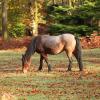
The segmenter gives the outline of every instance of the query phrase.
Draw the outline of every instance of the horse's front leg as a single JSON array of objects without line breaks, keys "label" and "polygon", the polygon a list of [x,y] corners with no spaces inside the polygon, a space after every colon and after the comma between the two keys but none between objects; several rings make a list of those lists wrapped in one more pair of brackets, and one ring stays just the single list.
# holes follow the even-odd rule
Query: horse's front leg
[{"label": "horse's front leg", "polygon": [[49,64],[47,59],[44,60],[46,61],[48,68],[48,72],[52,71],[51,70],[51,65]]},{"label": "horse's front leg", "polygon": [[51,70],[51,66],[48,62],[48,59],[47,54],[43,54],[43,56],[45,60],[45,61],[47,64],[48,68],[48,72],[52,71]]},{"label": "horse's front leg", "polygon": [[38,69],[39,71],[42,70],[43,62],[43,58],[44,58],[41,54],[40,57],[40,65]]}]

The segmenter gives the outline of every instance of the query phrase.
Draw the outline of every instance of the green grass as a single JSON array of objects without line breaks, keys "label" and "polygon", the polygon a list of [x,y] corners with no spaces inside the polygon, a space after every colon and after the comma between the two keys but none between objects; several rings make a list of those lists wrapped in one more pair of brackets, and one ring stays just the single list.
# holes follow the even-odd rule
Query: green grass
[{"label": "green grass", "polygon": [[21,56],[23,52],[9,51],[0,51],[0,97],[2,97],[6,92],[6,94],[14,96],[16,99],[17,100],[62,100],[100,100],[100,55],[100,48],[96,49],[83,50],[83,57],[84,67],[84,71],[80,73],[78,70],[77,63],[74,57],[73,60],[73,65],[72,72],[66,72],[66,65],[68,64],[68,60],[65,53],[59,54],[60,55],[49,56],[49,61],[52,65],[52,72],[48,73],[46,64],[44,64],[43,71],[39,72],[37,72],[37,71],[39,64],[39,56],[40,55],[36,54],[32,57],[32,64],[30,70],[31,71],[26,74],[23,74],[21,71]]}]

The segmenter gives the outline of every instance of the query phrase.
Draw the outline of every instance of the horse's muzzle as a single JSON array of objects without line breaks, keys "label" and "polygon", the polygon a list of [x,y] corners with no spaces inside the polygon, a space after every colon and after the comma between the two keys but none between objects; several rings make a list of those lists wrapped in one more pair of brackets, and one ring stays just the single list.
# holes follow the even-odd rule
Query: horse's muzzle
[{"label": "horse's muzzle", "polygon": [[21,70],[24,72],[22,73],[27,73],[29,71],[26,69]]},{"label": "horse's muzzle", "polygon": [[23,73],[27,73],[28,72],[28,68],[22,68]]}]

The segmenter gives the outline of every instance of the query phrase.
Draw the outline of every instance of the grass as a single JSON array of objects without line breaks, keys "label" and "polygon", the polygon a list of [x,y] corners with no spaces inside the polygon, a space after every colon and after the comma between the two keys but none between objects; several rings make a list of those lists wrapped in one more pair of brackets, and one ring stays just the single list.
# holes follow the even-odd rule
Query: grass
[{"label": "grass", "polygon": [[48,73],[46,64],[44,64],[43,71],[41,72],[37,72],[37,71],[39,64],[39,56],[40,55],[36,54],[32,57],[32,64],[30,70],[31,71],[26,74],[23,74],[21,71],[21,56],[23,52],[9,51],[0,51],[0,95],[1,99],[4,95],[7,97],[11,97],[11,100],[15,100],[13,99],[20,100],[65,100],[100,100],[100,55],[100,48],[96,49],[83,50],[83,54],[84,70],[83,72],[79,72],[78,69],[76,60],[73,57],[73,65],[72,72],[66,72],[66,64],[68,64],[68,61],[66,57],[65,53],[59,54],[60,55],[49,56],[49,61],[52,65],[52,72]]}]

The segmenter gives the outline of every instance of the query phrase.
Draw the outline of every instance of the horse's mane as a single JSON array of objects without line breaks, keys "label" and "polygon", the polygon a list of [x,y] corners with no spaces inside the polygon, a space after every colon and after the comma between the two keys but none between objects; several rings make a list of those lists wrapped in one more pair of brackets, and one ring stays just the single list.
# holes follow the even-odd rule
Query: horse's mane
[{"label": "horse's mane", "polygon": [[31,41],[27,48],[26,52],[25,53],[25,57],[29,57],[33,55],[31,54],[34,54],[36,49],[36,37],[34,37]]}]

